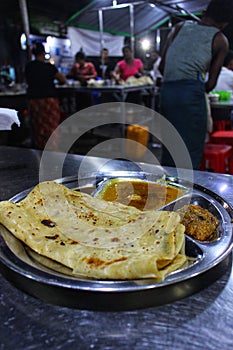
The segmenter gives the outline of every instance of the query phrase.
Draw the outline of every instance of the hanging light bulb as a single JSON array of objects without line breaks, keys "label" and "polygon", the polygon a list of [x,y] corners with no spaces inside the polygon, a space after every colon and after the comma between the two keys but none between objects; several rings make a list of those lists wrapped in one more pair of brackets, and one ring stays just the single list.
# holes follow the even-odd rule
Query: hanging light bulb
[{"label": "hanging light bulb", "polygon": [[147,51],[148,49],[149,51],[149,49],[151,45],[149,40],[148,39],[144,39],[144,41],[143,39],[141,43],[143,50]]}]

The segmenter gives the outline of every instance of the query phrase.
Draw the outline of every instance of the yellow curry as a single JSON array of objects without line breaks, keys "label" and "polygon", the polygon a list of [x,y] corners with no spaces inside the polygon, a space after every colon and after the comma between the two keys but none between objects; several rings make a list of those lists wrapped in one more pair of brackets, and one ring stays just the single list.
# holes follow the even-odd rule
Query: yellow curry
[{"label": "yellow curry", "polygon": [[157,209],[171,202],[184,195],[185,191],[179,188],[169,185],[140,180],[130,179],[118,179],[107,180],[97,195],[97,197],[103,199],[107,201],[116,202],[135,207],[141,210],[146,210]]}]

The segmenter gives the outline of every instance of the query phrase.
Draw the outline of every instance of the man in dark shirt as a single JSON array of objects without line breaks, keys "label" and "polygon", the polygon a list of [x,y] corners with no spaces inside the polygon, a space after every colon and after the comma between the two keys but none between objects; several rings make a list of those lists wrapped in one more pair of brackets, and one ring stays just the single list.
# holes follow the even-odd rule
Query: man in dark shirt
[{"label": "man in dark shirt", "polygon": [[104,80],[108,80],[111,79],[112,75],[112,73],[114,70],[116,63],[115,61],[109,58],[109,52],[107,48],[103,48],[101,51],[100,58],[94,63],[98,76]]}]

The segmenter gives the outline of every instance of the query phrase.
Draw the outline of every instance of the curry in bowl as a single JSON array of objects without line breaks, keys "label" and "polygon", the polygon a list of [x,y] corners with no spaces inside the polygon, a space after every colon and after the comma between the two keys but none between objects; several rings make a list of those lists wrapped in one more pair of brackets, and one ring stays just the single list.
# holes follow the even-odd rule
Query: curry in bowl
[{"label": "curry in bowl", "polygon": [[[182,197],[190,191],[184,187],[177,187],[173,184],[170,184],[162,179],[157,182],[152,182],[138,179],[122,178],[115,178],[105,181],[97,190],[96,197],[106,201],[117,202],[126,205],[131,206],[143,211],[160,209]],[[177,211],[181,217],[181,222],[185,227],[185,234],[194,239],[202,242],[214,240],[218,238],[218,233],[217,229],[219,222],[217,218],[208,210],[200,206],[189,203],[191,204],[182,205]]]},{"label": "curry in bowl", "polygon": [[188,192],[188,189],[176,187],[165,183],[156,182],[152,182],[138,179],[116,178],[106,181],[98,188],[96,192],[95,197],[105,200],[105,201],[118,202],[122,204],[132,206],[138,209],[143,210],[149,210],[158,209],[171,202],[179,198]]}]

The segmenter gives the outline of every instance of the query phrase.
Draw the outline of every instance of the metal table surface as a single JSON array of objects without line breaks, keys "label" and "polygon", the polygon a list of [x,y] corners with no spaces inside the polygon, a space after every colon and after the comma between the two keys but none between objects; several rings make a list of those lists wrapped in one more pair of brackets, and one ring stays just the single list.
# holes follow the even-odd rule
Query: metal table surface
[{"label": "metal table surface", "polygon": [[233,107],[233,101],[220,101],[216,102],[211,102],[211,107],[214,108],[219,108],[232,109]]},{"label": "metal table surface", "polygon": [[58,85],[56,86],[58,90],[64,90],[64,89],[72,91],[81,92],[87,92],[96,91],[103,92],[116,93],[120,95],[122,97],[119,97],[121,102],[124,102],[126,96],[128,92],[140,91],[147,90],[150,92],[154,92],[156,89],[155,85],[131,85],[133,86],[127,85],[112,85],[92,86],[74,86]]},{"label": "metal table surface", "polygon": [[[175,302],[156,307],[132,311],[110,312],[89,311],[74,309],[47,304],[23,292],[15,287],[0,275],[0,349],[25,349],[83,349],[131,349],[139,350],[150,349],[225,349],[231,349],[233,345],[232,329],[233,319],[233,279],[230,262],[224,275],[208,287],[190,296]],[[35,150],[2,146],[0,150],[0,177],[1,181],[0,194],[0,200],[8,199],[15,194],[27,188],[35,185],[38,181],[38,175],[41,153]],[[233,176],[216,174],[195,171],[195,182],[204,186],[220,195],[233,205]],[[71,176],[77,173],[82,156],[69,154],[65,160],[63,176]],[[135,170],[135,164],[122,161],[111,161],[111,167],[118,170]],[[56,163],[62,155],[54,152],[54,164],[51,164],[51,180],[56,174]],[[153,165],[147,164],[148,171],[153,171]],[[174,176],[173,169],[168,169],[168,173]],[[93,163],[98,164],[98,158],[93,158]]]}]

